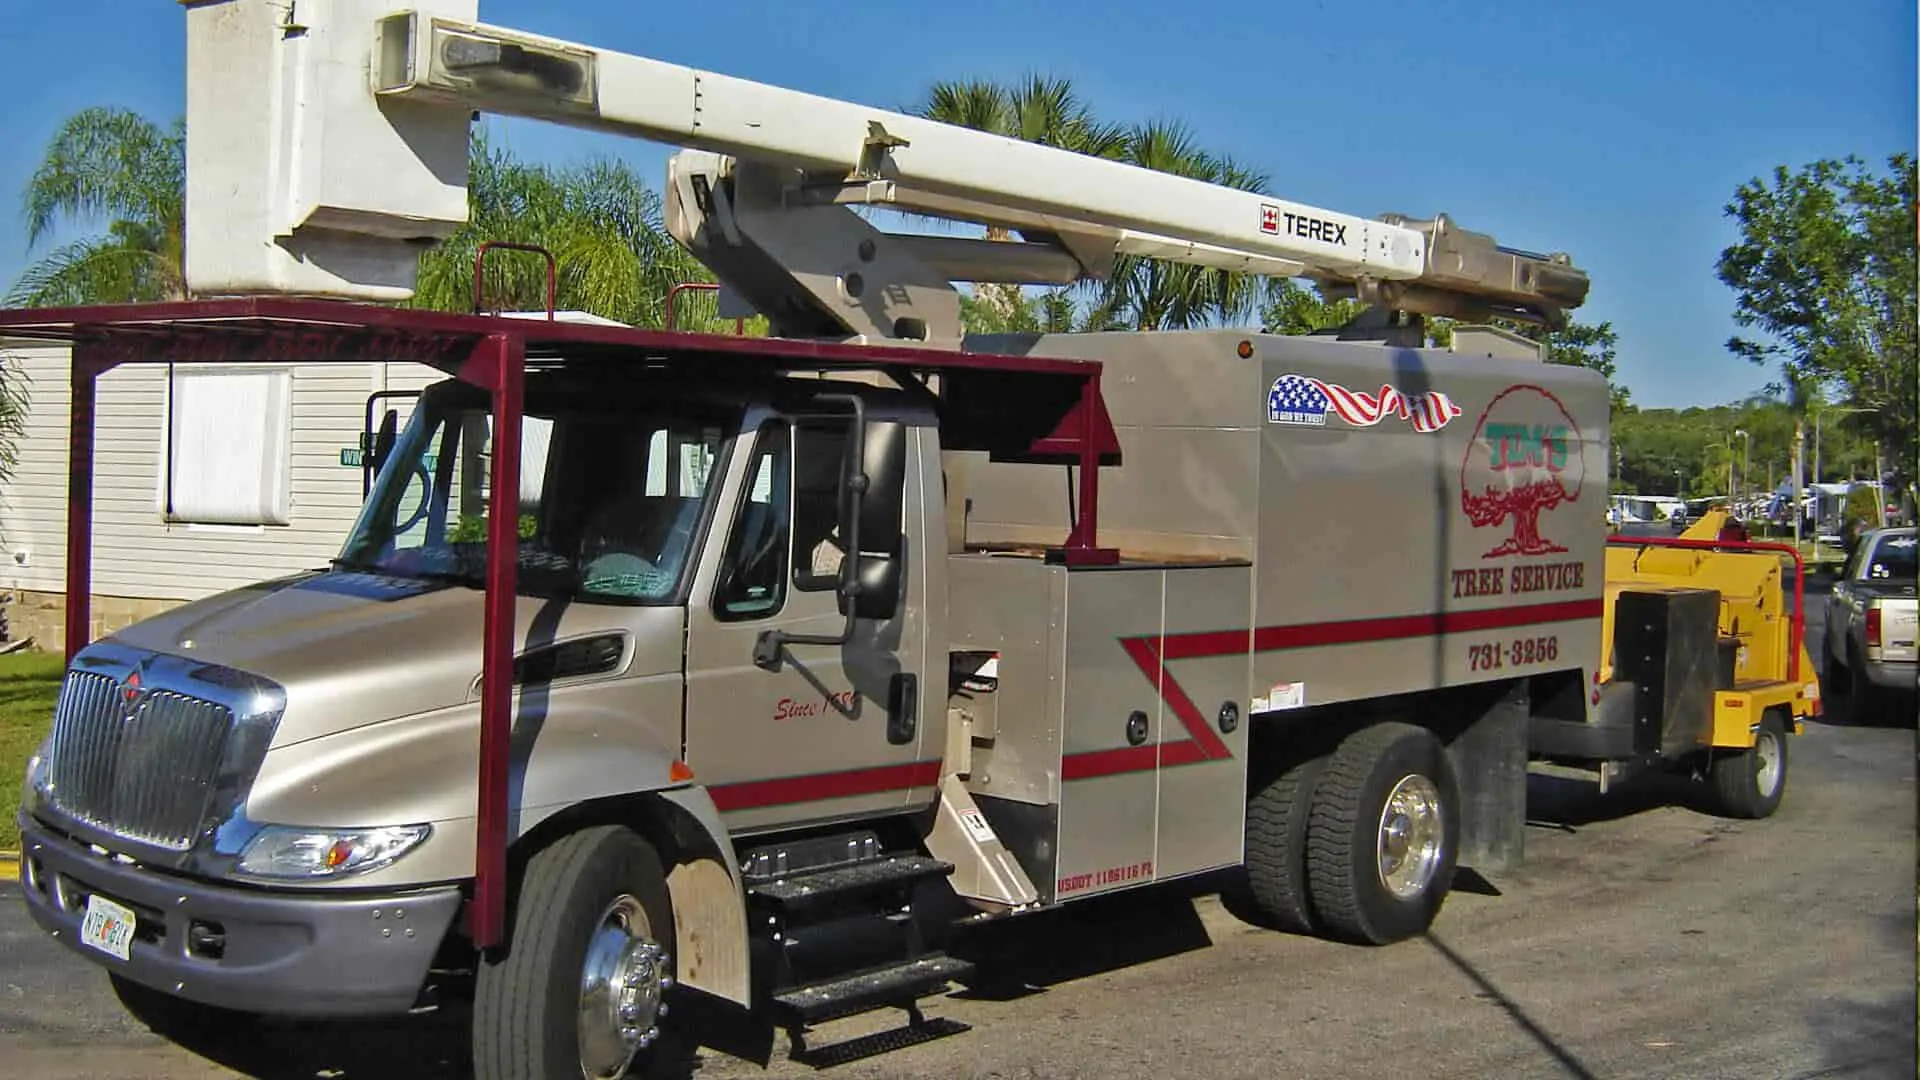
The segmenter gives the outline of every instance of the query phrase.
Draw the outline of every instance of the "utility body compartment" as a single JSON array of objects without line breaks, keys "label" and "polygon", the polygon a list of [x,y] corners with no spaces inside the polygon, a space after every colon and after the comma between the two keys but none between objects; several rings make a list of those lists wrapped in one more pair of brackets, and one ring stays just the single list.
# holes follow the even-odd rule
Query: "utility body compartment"
[{"label": "utility body compartment", "polygon": [[949,558],[950,648],[957,653],[998,653],[997,681],[962,690],[969,699],[992,698],[991,706],[967,706],[996,720],[991,732],[976,730],[963,778],[985,818],[1023,865],[1045,903],[1236,865],[1242,860],[1253,568],[1245,564],[1180,565],[1139,563],[1076,569],[1034,558],[972,554]]}]

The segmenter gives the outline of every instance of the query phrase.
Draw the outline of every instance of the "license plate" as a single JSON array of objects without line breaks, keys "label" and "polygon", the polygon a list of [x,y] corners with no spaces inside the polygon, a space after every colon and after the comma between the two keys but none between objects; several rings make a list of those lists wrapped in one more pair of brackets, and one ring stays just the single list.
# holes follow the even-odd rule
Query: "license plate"
[{"label": "license plate", "polygon": [[86,915],[81,931],[81,940],[87,945],[124,961],[129,959],[131,942],[136,926],[136,912],[96,894],[89,896]]}]

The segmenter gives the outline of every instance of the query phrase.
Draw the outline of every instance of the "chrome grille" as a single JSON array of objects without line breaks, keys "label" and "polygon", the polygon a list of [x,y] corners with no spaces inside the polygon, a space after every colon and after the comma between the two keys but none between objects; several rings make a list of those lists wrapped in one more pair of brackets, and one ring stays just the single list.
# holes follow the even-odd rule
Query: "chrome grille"
[{"label": "chrome grille", "polygon": [[188,849],[202,826],[225,754],[234,717],[227,706],[162,689],[135,689],[130,702],[127,688],[104,674],[69,672],[56,708],[49,757],[52,803],[60,812],[127,839],[177,851]]}]

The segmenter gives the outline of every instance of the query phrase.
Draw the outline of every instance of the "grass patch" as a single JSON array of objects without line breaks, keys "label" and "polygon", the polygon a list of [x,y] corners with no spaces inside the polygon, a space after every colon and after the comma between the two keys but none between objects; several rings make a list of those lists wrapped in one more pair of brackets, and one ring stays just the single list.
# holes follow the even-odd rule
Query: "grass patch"
[{"label": "grass patch", "polygon": [[17,852],[20,840],[15,820],[17,797],[28,759],[46,735],[50,725],[64,669],[64,657],[53,653],[20,653],[0,657],[0,804],[6,808],[0,815],[0,850]]}]

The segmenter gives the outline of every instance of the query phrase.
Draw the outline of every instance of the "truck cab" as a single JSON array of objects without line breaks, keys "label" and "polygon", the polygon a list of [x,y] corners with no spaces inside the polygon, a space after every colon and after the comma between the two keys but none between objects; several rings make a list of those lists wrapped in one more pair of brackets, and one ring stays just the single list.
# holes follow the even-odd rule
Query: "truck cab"
[{"label": "truck cab", "polygon": [[201,1009],[325,1016],[388,1014],[423,1005],[469,917],[475,861],[489,515],[510,507],[517,521],[508,832],[528,843],[599,820],[646,821],[681,858],[662,869],[668,891],[649,897],[650,939],[672,953],[678,981],[733,999],[747,998],[740,893],[755,834],[848,820],[876,829],[934,802],[945,716],[944,559],[920,556],[944,531],[938,436],[925,395],[869,381],[693,371],[681,364],[641,373],[577,363],[527,373],[518,490],[510,504],[490,488],[494,417],[488,392],[453,378],[425,390],[404,429],[378,441],[379,470],[360,514],[330,566],[191,603],[87,645],[74,656],[49,740],[32,760],[21,810],[27,905],[40,925],[103,962],[135,1011]]}]

